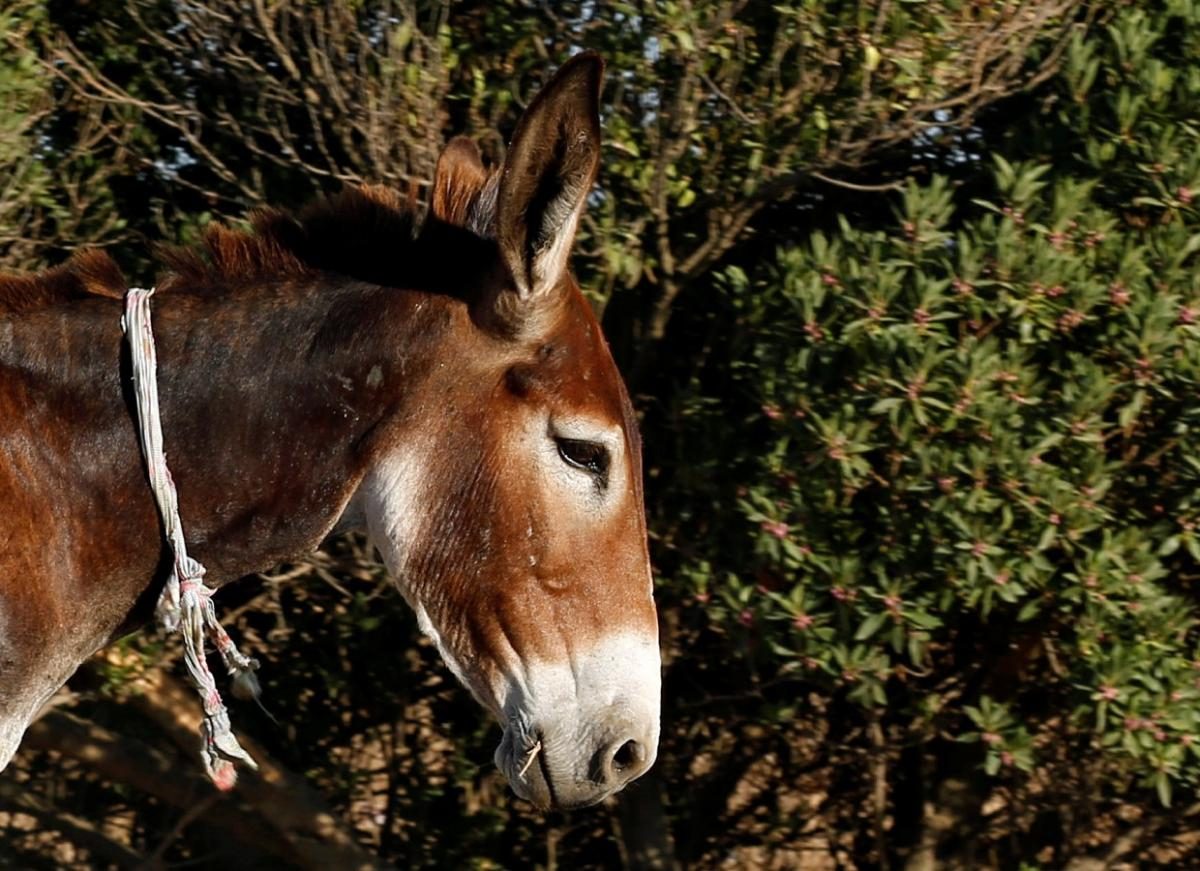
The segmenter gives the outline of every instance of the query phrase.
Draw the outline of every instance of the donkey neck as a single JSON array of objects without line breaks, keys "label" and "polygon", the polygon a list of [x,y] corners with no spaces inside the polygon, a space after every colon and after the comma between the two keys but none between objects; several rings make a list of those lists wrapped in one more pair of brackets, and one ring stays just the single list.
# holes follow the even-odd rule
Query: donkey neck
[{"label": "donkey neck", "polygon": [[[395,290],[333,278],[193,294],[180,287],[155,297],[153,316],[166,455],[179,492],[182,521],[191,553],[207,567],[209,584],[218,585],[313,550],[335,525],[366,470],[405,419],[404,409],[432,370],[445,367],[452,348],[462,355],[461,330],[470,326],[464,303],[436,294]],[[146,606],[131,615],[135,602],[152,603],[165,576],[165,548],[136,437],[119,325],[120,305],[111,299],[91,299],[0,321],[0,452],[13,460],[0,474],[0,503],[12,505],[21,525],[41,532],[0,553],[0,594],[9,595],[20,577],[54,585],[59,599],[104,612],[84,634],[101,643],[120,626],[127,629],[149,616]],[[40,579],[47,554],[53,554],[57,578]]]},{"label": "donkey neck", "polygon": [[218,300],[184,294],[164,294],[156,320],[166,450],[177,485],[188,542],[216,584],[263,569],[315,548],[337,524],[368,466],[405,420],[402,412],[434,370],[446,365],[447,346],[456,346],[450,334],[467,322],[464,306],[442,296],[381,288],[363,283],[314,280],[311,284],[265,287]]}]

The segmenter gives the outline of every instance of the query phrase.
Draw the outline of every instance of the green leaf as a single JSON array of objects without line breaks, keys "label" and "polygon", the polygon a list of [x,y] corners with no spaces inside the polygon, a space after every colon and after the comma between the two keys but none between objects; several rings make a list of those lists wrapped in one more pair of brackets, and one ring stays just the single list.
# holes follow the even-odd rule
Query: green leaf
[{"label": "green leaf", "polygon": [[1027,622],[1032,619],[1040,613],[1042,605],[1040,599],[1032,599],[1024,604],[1019,611],[1017,617],[1018,622]]},{"label": "green leaf", "polygon": [[1162,805],[1168,808],[1171,806],[1172,793],[1172,787],[1171,780],[1165,772],[1160,771],[1155,775],[1154,782],[1155,788],[1159,799]]},{"label": "green leaf", "polygon": [[876,633],[888,619],[888,615],[882,612],[869,615],[865,620],[863,620],[854,636],[854,641],[860,641],[868,639]]}]

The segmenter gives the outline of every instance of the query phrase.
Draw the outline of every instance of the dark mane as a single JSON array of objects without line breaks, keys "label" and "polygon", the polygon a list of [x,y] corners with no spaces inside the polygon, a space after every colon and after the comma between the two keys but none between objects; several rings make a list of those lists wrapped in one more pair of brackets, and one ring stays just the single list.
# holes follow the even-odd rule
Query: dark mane
[{"label": "dark mane", "polygon": [[158,254],[169,273],[159,282],[163,290],[185,285],[190,289],[227,288],[265,280],[281,280],[310,277],[318,273],[333,273],[384,285],[396,276],[398,261],[405,259],[422,223],[414,202],[383,186],[357,186],[313,202],[294,216],[278,209],[262,209],[251,214],[249,232],[218,224],[207,226],[198,245],[162,248]]},{"label": "dark mane", "polygon": [[[254,283],[306,279],[326,272],[381,285],[435,286],[481,260],[468,255],[479,246],[492,244],[469,232],[422,215],[412,200],[384,186],[357,186],[313,202],[295,215],[276,209],[262,209],[251,214],[247,231],[216,223],[206,226],[197,245],[161,247],[156,252],[165,270],[157,282],[160,292],[181,289],[191,292],[221,292]],[[129,287],[117,264],[103,251],[86,249],[59,266],[31,275],[0,275],[0,314],[15,313],[91,296],[121,298]],[[420,236],[423,256],[416,257],[413,248]]]},{"label": "dark mane", "polygon": [[66,301],[96,296],[120,298],[126,293],[127,286],[121,270],[105,251],[89,249],[77,252],[66,262],[58,266],[38,273],[27,275],[0,274],[0,315],[11,314],[42,308]]}]

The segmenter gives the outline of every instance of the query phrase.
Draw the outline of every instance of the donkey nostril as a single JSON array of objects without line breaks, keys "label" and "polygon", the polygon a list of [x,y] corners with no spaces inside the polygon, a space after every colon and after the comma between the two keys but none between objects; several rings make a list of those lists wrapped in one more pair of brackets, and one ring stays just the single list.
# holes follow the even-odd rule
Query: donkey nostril
[{"label": "donkey nostril", "polygon": [[615,770],[619,773],[640,764],[644,757],[644,753],[639,743],[631,739],[620,745],[613,755],[612,762]]},{"label": "donkey nostril", "polygon": [[654,749],[636,738],[620,739],[600,744],[592,760],[592,780],[603,788],[610,791],[618,789],[641,775],[649,766]]}]

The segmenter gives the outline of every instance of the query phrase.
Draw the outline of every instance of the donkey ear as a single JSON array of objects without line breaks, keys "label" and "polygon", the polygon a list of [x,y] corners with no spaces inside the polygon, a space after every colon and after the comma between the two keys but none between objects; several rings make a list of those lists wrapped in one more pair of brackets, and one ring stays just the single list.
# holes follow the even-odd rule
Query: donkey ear
[{"label": "donkey ear", "polygon": [[431,208],[435,217],[444,222],[461,227],[468,227],[472,220],[473,208],[488,178],[488,173],[484,167],[476,144],[469,137],[459,136],[450,141],[439,157],[435,168],[431,202]]},{"label": "donkey ear", "polygon": [[499,186],[496,233],[500,251],[521,302],[537,302],[556,288],[565,272],[577,225],[597,172],[600,148],[599,96],[604,63],[596,54],[582,53],[568,61],[534,99],[518,123],[505,163]]}]

